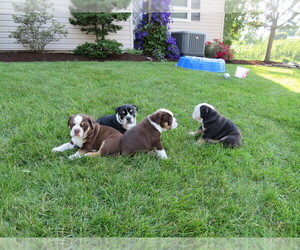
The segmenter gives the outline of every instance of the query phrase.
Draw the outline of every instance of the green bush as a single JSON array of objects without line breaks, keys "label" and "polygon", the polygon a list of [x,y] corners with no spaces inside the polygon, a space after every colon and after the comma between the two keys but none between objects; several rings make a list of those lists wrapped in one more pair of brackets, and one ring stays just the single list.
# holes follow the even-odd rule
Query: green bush
[{"label": "green bush", "polygon": [[128,49],[122,52],[132,55],[142,55],[143,53],[143,51],[138,49]]},{"label": "green bush", "polygon": [[286,32],[278,32],[277,34],[276,32],[275,39],[276,40],[283,39],[287,39],[288,35]]},{"label": "green bush", "polygon": [[18,41],[16,42],[21,44],[25,47],[28,47],[30,51],[39,52],[44,52],[45,46],[53,41],[59,41],[62,37],[66,37],[68,33],[66,26],[59,23],[58,21],[54,20],[54,16],[51,12],[53,4],[47,0],[42,1],[34,0],[27,0],[22,3],[14,3],[14,10],[23,13],[20,15],[11,15],[15,23],[19,24],[16,28],[9,36],[10,38],[14,38]]},{"label": "green bush", "polygon": [[87,57],[97,59],[102,59],[107,57],[111,55],[120,55],[123,51],[119,48],[123,45],[122,44],[112,40],[100,40],[97,42],[93,43],[89,43],[87,42],[78,46],[77,47],[74,51],[75,54],[87,56]]},{"label": "green bush", "polygon": [[[284,61],[300,62],[300,40],[296,39],[288,39],[282,40],[275,40],[273,44],[271,55],[271,61],[282,61],[284,58]],[[256,60],[263,60],[266,52],[267,46],[267,41],[262,43],[258,43],[254,45],[234,43],[233,47],[235,52],[235,59]]]}]

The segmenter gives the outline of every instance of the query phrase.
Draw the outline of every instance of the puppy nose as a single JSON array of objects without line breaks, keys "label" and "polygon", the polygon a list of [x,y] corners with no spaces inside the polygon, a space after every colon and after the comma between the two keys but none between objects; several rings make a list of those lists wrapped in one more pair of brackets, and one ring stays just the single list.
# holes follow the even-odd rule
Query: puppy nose
[{"label": "puppy nose", "polygon": [[80,130],[79,129],[75,129],[74,132],[75,134],[79,134],[80,132]]},{"label": "puppy nose", "polygon": [[127,122],[128,121],[131,121],[131,117],[126,117]]}]

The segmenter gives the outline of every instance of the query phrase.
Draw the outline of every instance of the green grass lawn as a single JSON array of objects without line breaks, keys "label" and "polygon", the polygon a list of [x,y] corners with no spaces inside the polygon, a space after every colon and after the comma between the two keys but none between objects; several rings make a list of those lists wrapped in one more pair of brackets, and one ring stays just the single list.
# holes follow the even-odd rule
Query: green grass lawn
[{"label": "green grass lawn", "polygon": [[[45,63],[0,63],[1,109],[0,126],[0,237],[213,237],[299,237],[300,227],[299,198],[300,132],[300,70],[279,69],[275,72],[266,67],[246,66],[251,71],[246,79],[232,78],[226,81],[221,74],[190,70],[175,67],[174,63],[128,62],[51,62]],[[125,103],[135,103],[139,108],[138,121],[159,108],[171,109],[180,124],[177,129],[163,133],[162,140],[169,159],[164,161],[149,155],[139,154],[133,157],[97,158],[82,158],[71,161],[67,157],[75,152],[52,153],[51,149],[69,140],[67,121],[70,114],[83,113],[95,118],[112,113],[115,107]],[[217,110],[238,125],[243,135],[243,146],[238,149],[228,149],[218,145],[194,146],[195,139],[187,134],[200,126],[191,117],[195,104],[207,102],[215,106]],[[237,65],[227,65],[228,71],[232,76]]]}]

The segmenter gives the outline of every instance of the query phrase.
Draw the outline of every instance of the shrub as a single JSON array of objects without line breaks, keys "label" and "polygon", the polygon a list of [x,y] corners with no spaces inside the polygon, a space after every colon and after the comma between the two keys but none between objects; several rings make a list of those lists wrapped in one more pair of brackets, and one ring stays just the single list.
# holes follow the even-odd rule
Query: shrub
[{"label": "shrub", "polygon": [[115,33],[123,28],[121,25],[117,25],[116,22],[122,21],[126,21],[130,17],[131,13],[123,13],[119,12],[115,13],[112,12],[115,7],[122,8],[126,8],[130,1],[128,0],[117,0],[103,1],[87,0],[83,1],[79,0],[71,0],[73,6],[70,8],[73,18],[69,18],[69,22],[73,25],[81,27],[81,31],[90,34],[94,34],[96,39],[94,43],[85,43],[78,46],[73,53],[87,56],[91,58],[95,58],[99,59],[108,57],[110,55],[117,55],[122,53],[120,47],[123,45],[113,40],[108,40],[104,38],[110,33]]},{"label": "shrub", "polygon": [[179,58],[180,54],[179,50],[176,44],[176,39],[172,37],[169,31],[169,24],[171,21],[171,13],[169,12],[169,8],[170,0],[166,0],[160,1],[156,0],[152,0],[151,5],[151,9],[160,12],[152,12],[149,19],[149,14],[143,14],[140,22],[135,30],[135,48],[142,50],[144,55],[148,56],[153,57],[159,60],[164,60],[165,58],[169,58],[174,59]]},{"label": "shrub", "polygon": [[66,27],[53,19],[54,15],[47,12],[49,8],[51,8],[52,4],[46,0],[43,2],[36,0],[26,0],[25,3],[15,4],[14,6],[16,11],[20,11],[26,13],[22,15],[13,15],[14,22],[20,24],[16,29],[16,31],[11,32],[10,38],[15,38],[17,42],[23,44],[24,47],[28,46],[29,50],[37,52],[42,52],[45,48],[46,45],[53,41],[59,41],[62,37],[66,37],[67,33]]},{"label": "shrub", "polygon": [[[271,61],[282,61],[284,58],[284,61],[300,62],[300,49],[299,51],[300,43],[300,39],[287,39],[283,40],[281,39],[274,41],[272,50]],[[234,44],[235,57],[239,59],[252,60],[263,60],[264,58],[267,46],[267,42],[262,42],[254,45],[242,44]]]},{"label": "shrub", "polygon": [[88,34],[94,34],[96,37],[96,42],[101,41],[99,40],[104,40],[106,36],[110,33],[115,33],[123,28],[121,25],[118,25],[114,22],[125,21],[130,17],[131,13],[93,13],[89,12],[85,13],[72,11],[71,15],[72,13],[73,18],[68,18],[70,23],[75,26],[80,26],[82,32],[86,32]]},{"label": "shrub", "polygon": [[286,32],[280,32],[276,33],[274,40],[275,39],[276,40],[283,39],[287,39],[288,35]]},{"label": "shrub", "polygon": [[141,55],[144,53],[140,50],[136,49],[128,49],[123,52],[131,55]]},{"label": "shrub", "polygon": [[87,57],[97,59],[102,59],[107,57],[111,55],[120,55],[123,51],[119,48],[123,45],[122,44],[112,40],[100,40],[97,42],[93,43],[89,43],[87,42],[78,46],[77,47],[74,51],[75,54],[87,56]]},{"label": "shrub", "polygon": [[230,45],[226,45],[223,43],[218,39],[214,39],[214,42],[207,41],[205,45],[205,56],[209,58],[220,58],[226,60],[224,61],[229,61],[233,60],[234,56],[233,54],[234,52],[230,47]]}]

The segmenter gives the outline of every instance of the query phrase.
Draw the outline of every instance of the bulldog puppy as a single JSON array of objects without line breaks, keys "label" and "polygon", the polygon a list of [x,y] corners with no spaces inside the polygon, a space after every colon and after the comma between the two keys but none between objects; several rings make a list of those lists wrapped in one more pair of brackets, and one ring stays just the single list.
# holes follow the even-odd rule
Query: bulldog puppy
[{"label": "bulldog puppy", "polygon": [[67,150],[72,149],[76,147],[80,149],[77,152],[69,157],[71,159],[77,158],[87,154],[88,152],[99,151],[98,155],[104,156],[108,155],[112,155],[119,152],[119,139],[122,134],[118,131],[110,127],[99,125],[101,124],[96,123],[94,119],[86,115],[78,114],[69,117],[68,122],[68,126],[70,127],[70,131],[71,141],[60,146],[53,148],[52,151],[57,152],[61,152]]},{"label": "bulldog puppy", "polygon": [[199,144],[202,144],[206,142],[217,143],[222,143],[228,147],[239,147],[242,143],[242,137],[239,128],[231,121],[220,114],[215,109],[212,105],[205,103],[197,104],[192,115],[192,118],[202,124],[195,132],[191,132],[188,134],[195,136],[203,133],[202,137],[198,141]]},{"label": "bulldog puppy", "polygon": [[133,154],[139,151],[150,151],[154,150],[159,158],[164,159],[168,158],[166,153],[162,146],[161,139],[160,137],[162,132],[168,130],[175,129],[178,124],[171,111],[164,109],[160,109],[143,119],[140,123],[125,133],[123,135],[120,139],[120,154]]},{"label": "bulldog puppy", "polygon": [[139,108],[135,105],[131,104],[124,104],[126,105],[122,105],[115,108],[115,114],[111,115],[106,115],[101,117],[96,120],[97,123],[114,128],[121,132],[122,134],[136,125],[136,112]]}]

